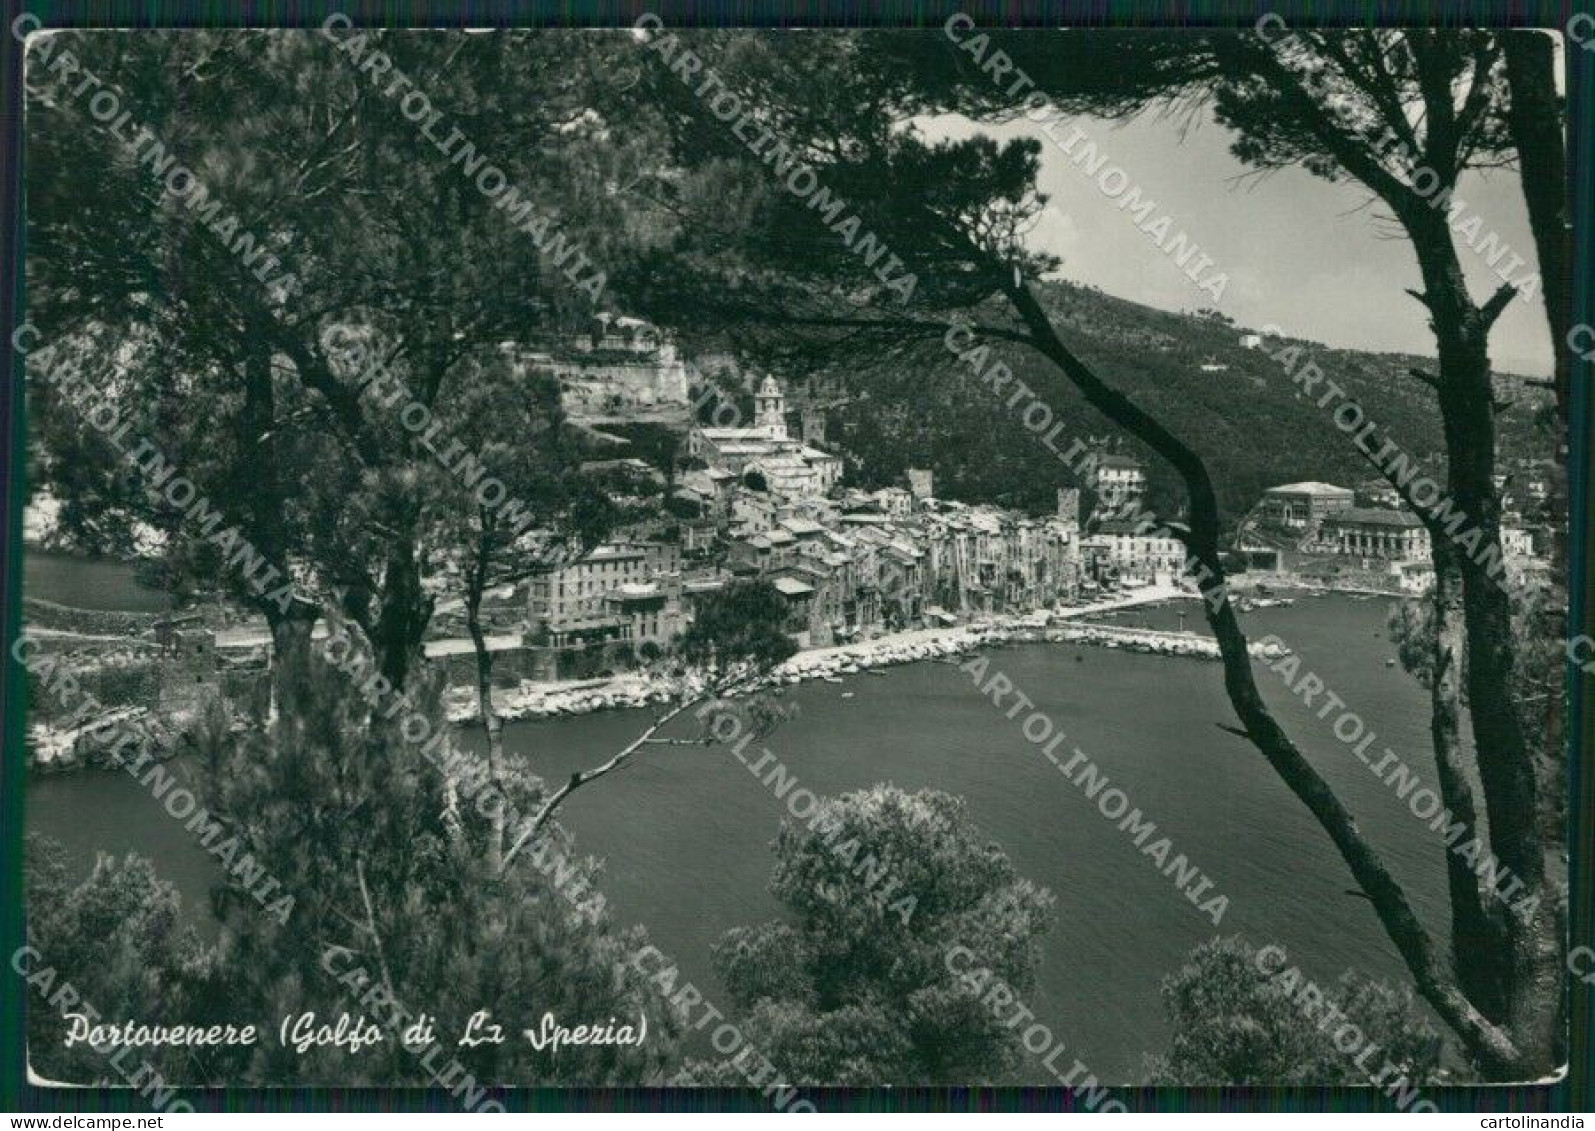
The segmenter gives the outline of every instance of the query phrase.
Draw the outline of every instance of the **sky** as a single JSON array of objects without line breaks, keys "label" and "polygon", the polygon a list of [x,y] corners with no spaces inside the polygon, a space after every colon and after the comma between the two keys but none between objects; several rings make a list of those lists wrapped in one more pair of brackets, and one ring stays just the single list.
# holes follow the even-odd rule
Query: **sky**
[{"label": "sky", "polygon": [[[1049,207],[1029,236],[1031,245],[1062,258],[1061,277],[1171,312],[1214,306],[1245,327],[1277,324],[1288,334],[1338,347],[1434,355],[1426,311],[1404,289],[1422,289],[1412,247],[1359,184],[1331,184],[1294,167],[1261,177],[1229,153],[1230,133],[1204,112],[1194,120],[1147,113],[1125,123],[1082,117],[1051,127],[1055,138],[1066,141],[1075,125],[1108,157],[1095,179],[1032,123],[974,124],[963,118],[941,117],[921,123],[927,138],[965,138],[978,131],[1002,139],[1029,135],[1042,143],[1039,190],[1050,197]],[[1538,269],[1521,189],[1515,170],[1465,175],[1455,195],[1468,203],[1459,225],[1476,213],[1484,222],[1474,244],[1492,231],[1510,248],[1500,268],[1516,253],[1526,262],[1510,275],[1515,280]],[[1497,370],[1549,376],[1553,361],[1542,296],[1514,299],[1491,333],[1491,356]],[[1164,214],[1215,262],[1193,282],[1120,203],[1097,187],[1102,173],[1116,164],[1157,208],[1142,223],[1149,224]],[[1501,283],[1494,270],[1458,236],[1457,246],[1475,301],[1482,303]],[[1220,300],[1198,287],[1221,273],[1229,275]]]}]

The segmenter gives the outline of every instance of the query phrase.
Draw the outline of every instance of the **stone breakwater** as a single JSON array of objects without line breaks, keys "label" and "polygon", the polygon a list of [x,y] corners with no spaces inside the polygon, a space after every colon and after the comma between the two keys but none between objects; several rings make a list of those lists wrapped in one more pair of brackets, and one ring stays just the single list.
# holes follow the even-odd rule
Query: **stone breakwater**
[{"label": "stone breakwater", "polygon": [[[701,686],[701,681],[663,673],[644,673],[557,683],[522,682],[518,687],[494,690],[494,706],[503,720],[580,715],[607,709],[639,708],[668,702]],[[475,690],[456,685],[448,689],[443,698],[445,713],[451,724],[473,724],[479,719]]]},{"label": "stone breakwater", "polygon": [[[1072,624],[1049,629],[1047,639],[1054,642],[1117,648],[1160,655],[1217,660],[1222,658],[1216,639],[1188,633],[1098,625]],[[1288,652],[1280,644],[1270,643],[1250,643],[1249,651],[1252,656],[1272,660]]]},{"label": "stone breakwater", "polygon": [[1306,597],[1319,597],[1341,594],[1394,598],[1403,598],[1411,595],[1402,590],[1399,577],[1377,571],[1347,571],[1337,575],[1321,575],[1290,572],[1253,572],[1231,578],[1233,592],[1239,594],[1259,586]]},{"label": "stone breakwater", "polygon": [[[1190,634],[1086,623],[1075,618],[1187,597],[1177,591],[1150,590],[1053,615],[1041,612],[956,627],[914,630],[857,643],[803,651],[790,658],[757,685],[763,690],[819,679],[833,681],[868,670],[924,661],[949,660],[983,648],[1019,643],[1058,643],[1123,649],[1176,657],[1217,659],[1217,646],[1211,639]],[[701,677],[658,669],[585,680],[548,683],[527,682],[494,691],[495,706],[504,720],[574,716],[603,710],[652,707],[695,695],[703,687]],[[91,720],[54,723],[36,720],[28,729],[27,762],[33,770],[56,771],[105,766],[104,737],[129,724],[148,733],[158,758],[170,758],[182,752],[182,721],[162,716],[141,705],[113,709]],[[474,687],[453,686],[444,694],[443,705],[450,723],[472,725],[479,718]],[[1252,645],[1252,655],[1267,658],[1280,654],[1276,646]]]},{"label": "stone breakwater", "polygon": [[[957,656],[982,647],[1024,640],[1039,641],[1044,637],[1038,628],[991,624],[943,630],[921,630],[859,644],[806,651],[791,657],[756,685],[756,690],[792,685],[815,679],[833,679],[875,668]],[[667,673],[637,672],[611,678],[556,684],[523,683],[517,688],[495,692],[495,706],[505,720],[576,715],[599,710],[644,707],[663,703],[700,690],[701,680]],[[452,688],[445,700],[450,721],[467,724],[476,718],[475,694],[468,688]]]},{"label": "stone breakwater", "polygon": [[[758,689],[779,688],[817,679],[833,681],[868,670],[918,662],[952,659],[984,648],[1021,643],[1053,643],[1127,650],[1180,658],[1217,659],[1219,654],[1215,640],[1194,634],[1055,620],[1049,626],[1034,616],[944,629],[917,630],[855,644],[804,651],[790,658],[759,683]],[[524,682],[517,687],[495,690],[495,705],[503,720],[575,716],[605,710],[656,706],[694,695],[702,688],[702,677],[662,671],[644,671],[575,682],[547,683]],[[131,725],[149,732],[160,758],[181,752],[178,732],[170,721],[144,708],[122,708],[77,726],[32,725],[28,745],[30,766],[44,772],[104,766],[103,738],[120,726]],[[457,685],[444,694],[444,709],[451,723],[471,726],[478,718],[474,689]],[[1252,644],[1252,655],[1272,659],[1285,652],[1279,645]]]},{"label": "stone breakwater", "polygon": [[[1220,653],[1214,640],[1192,634],[1074,623],[1045,627],[1032,620],[1023,622],[994,622],[942,630],[922,630],[855,644],[805,651],[790,658],[758,684],[759,689],[789,686],[812,680],[834,680],[871,669],[958,657],[983,648],[1019,643],[1061,643],[1122,649],[1175,657],[1217,659]],[[561,684],[523,683],[519,688],[495,692],[495,705],[505,720],[578,715],[600,710],[647,707],[699,690],[699,682],[662,674],[632,673],[619,677]],[[467,724],[476,719],[475,694],[466,688],[452,689],[447,700],[449,720]],[[1284,652],[1279,646],[1254,644],[1250,650],[1255,657],[1272,658]]]},{"label": "stone breakwater", "polygon": [[764,682],[766,686],[792,685],[813,679],[832,679],[870,669],[959,656],[983,647],[1043,640],[1042,630],[1034,627],[993,623],[946,630],[930,630],[858,644],[799,653],[774,670]]}]

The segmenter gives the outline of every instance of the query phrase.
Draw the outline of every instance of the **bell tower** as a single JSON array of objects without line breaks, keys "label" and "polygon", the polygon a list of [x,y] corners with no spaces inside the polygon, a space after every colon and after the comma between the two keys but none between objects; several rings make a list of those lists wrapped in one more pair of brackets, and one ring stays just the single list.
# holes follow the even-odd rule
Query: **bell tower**
[{"label": "bell tower", "polygon": [[755,427],[771,439],[788,439],[785,415],[786,405],[784,393],[772,374],[766,377],[756,396]]}]

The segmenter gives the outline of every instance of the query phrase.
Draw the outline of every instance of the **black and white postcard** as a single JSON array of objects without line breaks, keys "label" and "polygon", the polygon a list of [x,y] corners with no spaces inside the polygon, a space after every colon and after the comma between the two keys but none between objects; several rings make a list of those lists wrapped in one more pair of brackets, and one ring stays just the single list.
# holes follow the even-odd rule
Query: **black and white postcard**
[{"label": "black and white postcard", "polygon": [[427,1088],[442,1108],[500,1112],[530,1089],[626,1089],[753,1110],[825,1111],[827,1089],[1033,1087],[1068,1111],[1142,1111],[1180,1088],[1339,1088],[1373,1111],[1457,1110],[1459,1086],[1551,1087],[1566,1077],[1595,951],[1570,923],[1571,688],[1595,663],[1595,641],[1568,617],[1582,372],[1595,331],[1574,317],[1566,69],[1595,27],[1323,27],[1262,11],[1228,28],[1008,29],[954,10],[901,30],[694,28],[650,11],[611,28],[384,29],[334,10],[296,28],[61,28],[26,13],[10,27],[22,71],[14,506],[8,701],[26,929],[5,950],[7,993],[24,1010],[30,1096],[96,1087],[164,1113],[214,1109],[197,1089]]}]

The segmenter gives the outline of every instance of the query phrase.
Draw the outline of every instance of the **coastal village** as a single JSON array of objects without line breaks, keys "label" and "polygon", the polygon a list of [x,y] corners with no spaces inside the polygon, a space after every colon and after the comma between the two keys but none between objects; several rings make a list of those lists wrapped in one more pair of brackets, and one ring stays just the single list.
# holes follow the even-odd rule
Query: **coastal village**
[{"label": "coastal village", "polygon": [[497,12],[489,27],[410,27],[354,9],[302,27],[119,27],[39,9],[13,23],[24,229],[12,347],[18,554],[7,718],[14,725],[11,1106],[196,1111],[267,1109],[820,1111],[1010,1109],[1100,1113],[1265,1105],[1484,1114],[1485,1125],[1537,1123],[1590,1094],[1575,1024],[1595,993],[1577,758],[1595,639],[1580,618],[1580,367],[1595,351],[1572,254],[1576,25],[1563,19],[1433,22],[1379,11],[1347,28],[1272,13],[1228,27],[1020,26],[1009,11],[806,29],[710,27],[681,13],[602,20]]},{"label": "coastal village", "polygon": [[[1039,515],[939,498],[931,470],[908,469],[901,483],[868,491],[844,485],[846,460],[827,439],[823,392],[806,383],[793,389],[776,374],[742,375],[753,413],[702,412],[711,382],[653,327],[634,319],[606,317],[558,350],[525,354],[521,364],[556,376],[568,418],[602,439],[606,426],[644,421],[680,433],[683,456],[667,473],[640,458],[597,460],[583,466],[619,491],[662,497],[654,518],[630,524],[578,558],[556,563],[489,594],[482,612],[502,712],[509,718],[657,702],[678,641],[705,598],[744,578],[766,580],[787,604],[786,629],[800,652],[770,677],[780,683],[959,653],[1000,640],[1041,638],[1198,656],[1217,655],[1206,637],[1081,621],[1094,614],[1195,596],[1175,522],[1162,522],[1145,509],[1149,475],[1140,459],[1105,447],[1087,460],[1088,510],[1077,487],[1057,490],[1055,512]],[[1232,556],[1241,610],[1287,600],[1275,591],[1417,594],[1433,583],[1427,529],[1382,479],[1346,487],[1312,480],[1270,487],[1237,526]],[[239,700],[260,694],[269,654],[265,625],[205,607],[183,614],[88,613],[29,598],[30,633],[37,648],[72,654],[81,670],[112,673],[165,715],[190,715],[216,695]],[[458,599],[440,591],[426,653],[448,673],[450,717],[471,719],[475,656]],[[1546,570],[1548,533],[1529,522],[1547,489],[1531,469],[1509,485],[1503,535],[1510,570]],[[40,722],[32,743],[41,764],[69,754],[76,738]]]}]

